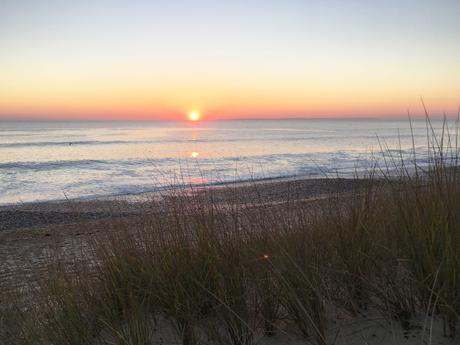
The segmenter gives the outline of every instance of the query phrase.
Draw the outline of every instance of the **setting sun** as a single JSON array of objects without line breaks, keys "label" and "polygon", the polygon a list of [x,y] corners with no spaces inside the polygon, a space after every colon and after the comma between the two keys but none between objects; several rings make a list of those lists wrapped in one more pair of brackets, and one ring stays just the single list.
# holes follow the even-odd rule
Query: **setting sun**
[{"label": "setting sun", "polygon": [[194,111],[195,112],[191,112],[188,116],[188,119],[191,121],[199,121],[201,117],[199,113]]}]

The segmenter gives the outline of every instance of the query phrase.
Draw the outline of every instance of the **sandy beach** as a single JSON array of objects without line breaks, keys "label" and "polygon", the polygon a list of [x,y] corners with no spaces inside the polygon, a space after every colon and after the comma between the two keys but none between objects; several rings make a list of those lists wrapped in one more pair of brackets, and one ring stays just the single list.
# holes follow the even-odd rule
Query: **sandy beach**
[{"label": "sandy beach", "polygon": [[[20,287],[27,289],[34,286],[34,279],[47,270],[47,266],[58,258],[60,264],[72,266],[77,261],[90,260],[89,249],[86,244],[99,235],[107,234],[121,224],[125,227],[132,227],[134,233],[136,225],[141,226],[141,221],[145,215],[154,213],[161,218],[161,210],[151,208],[152,193],[107,200],[62,201],[5,206],[0,208],[0,257],[2,277],[0,287],[5,292]],[[286,195],[299,202],[310,203],[312,208],[320,206],[322,201],[332,197],[345,196],[352,191],[356,192],[368,185],[369,180],[345,179],[290,179],[283,179],[194,188],[189,190],[190,197],[200,197],[211,198],[216,202],[225,204],[236,199],[243,204],[257,206],[262,202],[266,205],[276,206],[281,202],[286,203]],[[342,315],[335,321],[336,325],[328,331],[329,337],[341,337],[337,341],[341,344],[373,344],[397,345],[402,343],[410,345],[419,344],[421,338],[428,337],[420,326],[424,320],[413,321],[413,326],[404,329],[396,322],[388,324],[376,311],[369,310],[356,317]],[[304,343],[303,337],[294,330],[289,328],[284,329],[275,337],[262,339],[260,344],[274,345],[283,344],[295,345]],[[155,339],[161,344],[164,338],[175,339],[174,331],[165,319],[156,326],[157,332]],[[440,321],[436,320],[432,327],[436,328],[433,344],[451,344],[440,336]],[[167,200],[174,197],[174,191],[154,196],[167,204]]]},{"label": "sandy beach", "polygon": [[286,202],[286,197],[293,201],[302,201],[309,204],[313,207],[329,197],[343,195],[368,185],[368,180],[348,179],[333,179],[283,178],[203,187],[199,186],[186,189],[164,191],[160,193],[148,193],[141,195],[128,195],[117,198],[89,200],[69,200],[19,204],[0,207],[0,261],[3,278],[0,283],[0,288],[8,288],[31,284],[34,274],[45,268],[51,257],[59,252],[59,260],[71,262],[76,257],[83,260],[88,258],[82,251],[88,241],[99,234],[106,234],[121,224],[135,232],[136,226],[140,226],[146,215],[162,217],[162,213],[167,209],[169,200],[177,193],[187,193],[191,198],[208,199],[212,198],[213,202],[227,205],[230,201],[255,207],[261,204],[274,206]]}]

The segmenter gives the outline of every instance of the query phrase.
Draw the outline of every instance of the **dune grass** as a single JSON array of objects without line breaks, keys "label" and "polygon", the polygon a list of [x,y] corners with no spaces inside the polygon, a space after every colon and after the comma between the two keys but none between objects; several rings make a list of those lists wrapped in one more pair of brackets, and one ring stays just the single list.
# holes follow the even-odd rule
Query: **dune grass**
[{"label": "dune grass", "polygon": [[113,230],[90,240],[87,261],[76,263],[72,270],[51,262],[46,275],[39,276],[38,287],[27,291],[28,302],[2,308],[0,320],[0,335],[11,344],[50,344],[57,345],[96,344],[153,344],[154,337],[162,337],[161,328],[170,327],[174,332],[177,342],[185,345],[210,344],[249,345],[292,329],[307,340],[320,344],[334,344],[334,337],[330,331],[340,314],[352,319],[368,310],[376,310],[390,322],[397,322],[406,330],[416,315],[424,315],[425,342],[429,342],[430,318],[438,317],[443,320],[445,337],[456,338],[460,307],[460,187],[457,168],[458,154],[455,137],[446,128],[441,137],[429,136],[428,142],[431,165],[425,168],[418,165],[416,155],[410,166],[396,156],[384,167],[371,172],[365,185],[346,195],[336,195],[314,203],[285,195],[283,202],[273,204],[254,194],[254,202],[242,202],[237,190],[228,187],[229,198],[225,201],[217,200],[212,189],[172,192],[166,201],[152,201],[151,208],[162,212],[147,213],[134,225],[121,219],[114,220]]}]

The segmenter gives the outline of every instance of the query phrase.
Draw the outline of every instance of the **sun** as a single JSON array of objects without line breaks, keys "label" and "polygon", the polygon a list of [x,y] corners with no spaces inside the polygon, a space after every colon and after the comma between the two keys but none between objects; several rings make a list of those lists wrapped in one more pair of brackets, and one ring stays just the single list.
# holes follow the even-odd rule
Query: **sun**
[{"label": "sun", "polygon": [[194,121],[195,122],[200,120],[201,119],[201,115],[198,112],[194,111],[189,113],[188,118],[190,121]]}]

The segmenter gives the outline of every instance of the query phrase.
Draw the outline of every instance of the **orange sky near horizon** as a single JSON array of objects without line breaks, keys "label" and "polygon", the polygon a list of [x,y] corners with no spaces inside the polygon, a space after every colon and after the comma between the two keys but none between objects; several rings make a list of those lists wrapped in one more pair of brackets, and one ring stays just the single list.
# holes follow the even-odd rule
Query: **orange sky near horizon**
[{"label": "orange sky near horizon", "polygon": [[[91,90],[84,88],[78,90],[61,86],[47,86],[45,91],[19,89],[16,93],[11,89],[0,90],[0,117],[85,120],[184,120],[192,110],[198,111],[205,120],[244,118],[321,117],[390,117],[407,116],[408,111],[415,116],[423,115],[423,110],[419,94],[410,90],[396,90],[392,88],[375,93],[376,87],[370,91],[362,88],[354,88],[352,84],[346,90],[320,89],[308,89],[308,86],[294,86],[291,91],[286,83],[284,88],[268,87],[264,89],[243,90],[245,89],[223,90],[213,89],[196,91],[180,90],[162,90],[152,91],[154,87],[136,90],[130,87],[115,89],[109,85]],[[425,93],[436,97],[423,97],[430,114],[437,116],[444,114],[454,115],[458,112],[459,102],[454,89],[443,89],[439,90],[429,90]]]},{"label": "orange sky near horizon", "polygon": [[415,116],[423,114],[420,97],[424,99],[432,115],[456,115],[460,101],[460,47],[458,43],[459,21],[455,14],[460,8],[459,2],[447,0],[441,5],[435,1],[421,0],[414,11],[414,1],[389,1],[384,4],[372,4],[352,0],[347,7],[339,0],[322,3],[295,1],[255,1],[250,4],[240,1],[230,4],[201,0],[191,4],[179,1],[153,3],[139,0],[133,4],[121,1],[107,2],[66,1],[43,3],[5,0],[0,6],[0,39],[3,43],[0,58],[0,118],[96,119],[101,120],[182,120],[193,110],[199,111],[204,120],[240,118],[333,117],[378,117],[407,116],[407,110]]}]

